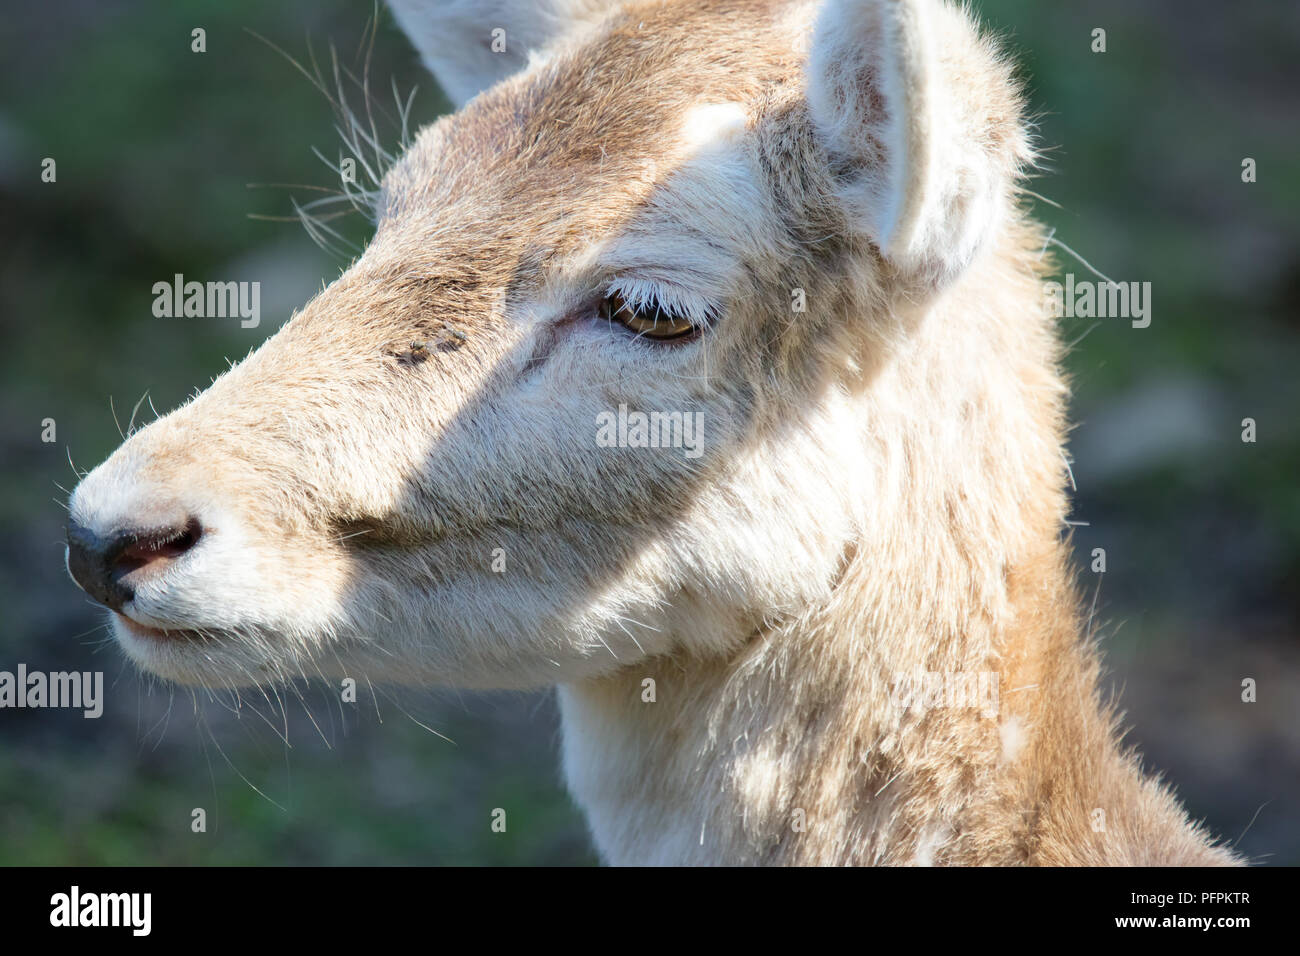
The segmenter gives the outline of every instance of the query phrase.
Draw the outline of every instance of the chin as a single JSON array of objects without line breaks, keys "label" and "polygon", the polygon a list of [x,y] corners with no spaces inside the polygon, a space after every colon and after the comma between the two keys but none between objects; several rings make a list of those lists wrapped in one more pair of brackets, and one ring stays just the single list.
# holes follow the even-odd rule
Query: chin
[{"label": "chin", "polygon": [[254,640],[244,633],[238,635],[217,630],[171,629],[143,624],[120,612],[111,612],[111,628],[115,639],[127,657],[143,671],[166,681],[194,687],[223,688],[249,687],[274,678],[284,669],[284,662],[276,662],[255,651],[267,638]]}]

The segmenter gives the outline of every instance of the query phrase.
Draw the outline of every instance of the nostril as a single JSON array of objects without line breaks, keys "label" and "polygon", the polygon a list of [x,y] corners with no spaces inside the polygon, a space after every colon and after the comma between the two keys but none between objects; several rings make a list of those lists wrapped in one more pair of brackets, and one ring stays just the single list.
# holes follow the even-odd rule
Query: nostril
[{"label": "nostril", "polygon": [[201,527],[196,519],[190,519],[184,526],[130,534],[124,538],[115,554],[107,555],[111,572],[118,576],[124,576],[158,561],[175,559],[190,550],[198,541],[202,533]]},{"label": "nostril", "polygon": [[173,526],[143,531],[119,530],[106,535],[99,535],[75,522],[70,522],[68,529],[68,570],[77,584],[98,602],[114,610],[119,610],[134,597],[133,581],[137,572],[152,568],[160,568],[183,555],[195,546],[202,536],[202,528],[197,519],[192,518]]}]

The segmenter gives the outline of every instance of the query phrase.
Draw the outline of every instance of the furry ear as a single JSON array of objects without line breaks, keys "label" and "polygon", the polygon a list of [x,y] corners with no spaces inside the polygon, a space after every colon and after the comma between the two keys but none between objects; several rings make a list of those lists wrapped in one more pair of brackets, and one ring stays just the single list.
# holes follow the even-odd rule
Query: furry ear
[{"label": "furry ear", "polygon": [[534,53],[571,30],[595,20],[614,4],[614,0],[387,0],[401,29],[406,33],[454,106],[458,108],[479,92],[523,68]]},{"label": "furry ear", "polygon": [[815,127],[826,151],[850,228],[872,239],[886,259],[904,272],[940,284],[962,271],[997,228],[1010,200],[1020,164],[1030,158],[1018,93],[1005,79],[996,54],[962,13],[937,0],[824,0],[819,10],[807,67],[807,93]]}]

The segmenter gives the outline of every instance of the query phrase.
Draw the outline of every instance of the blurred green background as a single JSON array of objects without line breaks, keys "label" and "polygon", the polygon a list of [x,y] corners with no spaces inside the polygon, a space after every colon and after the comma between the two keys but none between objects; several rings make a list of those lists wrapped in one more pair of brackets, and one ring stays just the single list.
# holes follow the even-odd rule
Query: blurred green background
[{"label": "blurred green background", "polygon": [[[63,572],[61,488],[111,452],[142,394],[164,412],[248,351],[347,263],[320,250],[289,216],[336,181],[310,148],[338,157],[330,104],[285,59],[246,31],[254,31],[301,59],[337,46],[342,63],[360,69],[372,6],[355,1],[129,3],[116,0],[55,0],[9,7],[0,22],[0,333],[0,481],[0,669],[104,670],[111,691],[101,720],[55,711],[0,711],[0,863],[377,863],[590,864],[596,858],[559,778],[557,712],[551,695],[408,694],[345,710],[318,687],[302,686],[282,717],[257,699],[270,721],[139,677],[105,638],[100,616]],[[1153,320],[1146,330],[1115,320],[1064,320],[1076,393],[1072,447],[1080,567],[1095,546],[1108,551],[1098,604],[1111,674],[1150,766],[1165,770],[1192,812],[1263,863],[1300,863],[1300,490],[1300,309],[1300,110],[1300,4],[1100,1],[1067,5],[976,3],[1020,60],[1046,152],[1037,212],[1070,247],[1112,278],[1153,283]],[[174,275],[262,281],[262,326],[244,331],[235,321],[154,319],[151,286]],[[385,9],[380,11],[370,76],[380,99],[417,87],[412,119],[423,125],[448,107]],[[355,214],[329,223],[359,245],[368,233],[364,217]],[[1257,679],[1258,703],[1241,703],[1241,678]],[[190,832],[192,808],[208,811],[208,833]],[[1107,29],[1107,53],[1090,52],[1092,28]],[[1258,183],[1241,183],[1242,158],[1257,160]],[[1258,421],[1258,442],[1240,442],[1242,418]],[[490,832],[494,807],[508,810],[507,833]],[[207,53],[190,52],[192,28],[206,29]],[[40,181],[42,158],[57,160],[57,183]],[[44,418],[57,420],[57,442],[40,442]],[[1057,249],[1063,271],[1087,272]]]}]

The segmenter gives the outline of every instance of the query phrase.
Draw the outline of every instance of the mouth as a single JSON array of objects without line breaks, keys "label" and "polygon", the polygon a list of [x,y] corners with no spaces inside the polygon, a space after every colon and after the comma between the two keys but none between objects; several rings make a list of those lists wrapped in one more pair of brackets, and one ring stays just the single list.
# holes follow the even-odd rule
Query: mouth
[{"label": "mouth", "polygon": [[283,661],[268,652],[264,646],[250,645],[236,632],[223,629],[184,627],[157,627],[144,624],[120,612],[113,612],[111,630],[118,646],[143,672],[176,685],[197,688],[226,688],[247,687],[276,682],[286,670]]},{"label": "mouth", "polygon": [[182,629],[163,629],[147,626],[139,623],[124,614],[114,611],[114,616],[118,623],[134,637],[155,641],[174,641],[184,639],[196,639],[200,636],[197,631]]}]

